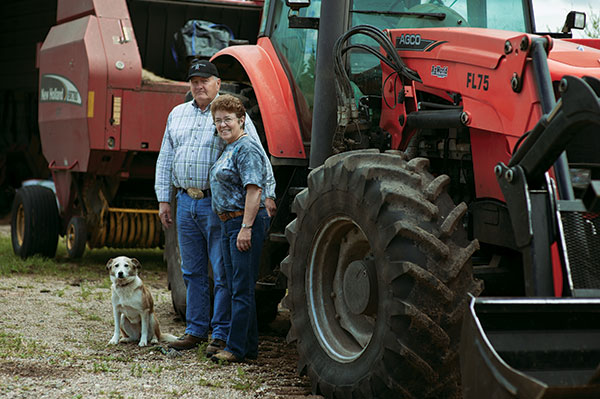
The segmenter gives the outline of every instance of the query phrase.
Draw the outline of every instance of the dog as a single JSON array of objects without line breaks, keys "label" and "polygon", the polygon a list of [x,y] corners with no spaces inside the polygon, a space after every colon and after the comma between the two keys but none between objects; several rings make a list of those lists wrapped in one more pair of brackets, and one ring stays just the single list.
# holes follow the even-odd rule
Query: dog
[{"label": "dog", "polygon": [[144,347],[149,343],[156,344],[160,341],[165,342],[173,342],[178,339],[174,335],[161,333],[158,320],[154,312],[154,304],[150,291],[143,283],[138,274],[142,264],[136,259],[123,256],[108,260],[106,267],[110,273],[112,297],[112,304],[114,320],[114,333],[109,343],[115,345],[121,342],[127,343],[139,341],[139,346]]}]

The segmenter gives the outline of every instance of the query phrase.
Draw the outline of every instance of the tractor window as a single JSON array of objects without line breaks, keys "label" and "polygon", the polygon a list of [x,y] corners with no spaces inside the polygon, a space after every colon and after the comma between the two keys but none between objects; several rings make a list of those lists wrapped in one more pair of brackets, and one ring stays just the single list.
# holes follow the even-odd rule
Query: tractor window
[{"label": "tractor window", "polygon": [[[353,0],[352,5],[352,15],[351,22],[352,26],[367,24],[373,25],[382,29],[397,29],[451,27],[475,27],[526,32],[528,25],[523,0]],[[373,72],[379,65],[379,60],[371,55],[355,51],[350,54],[349,62],[350,72],[353,76],[362,75],[369,75],[372,79]],[[375,42],[366,36],[356,35],[352,40],[353,44],[359,43],[376,46]]]},{"label": "tractor window", "polygon": [[[354,0],[352,8],[352,25],[369,24],[382,28],[393,28],[397,29],[408,28],[449,27],[478,27],[523,32],[527,31],[525,5],[523,0]],[[422,14],[445,14],[443,19],[425,16]]]},{"label": "tractor window", "polygon": [[[314,71],[316,56],[317,38],[318,30],[310,29],[288,29],[288,14],[289,8],[286,6],[284,1],[277,1],[275,11],[273,16],[274,20],[274,27],[271,36],[272,43],[278,51],[280,57],[284,58],[282,62],[287,63],[287,67],[291,72],[295,80],[311,109],[313,105],[314,83]],[[303,17],[319,17],[321,4],[321,0],[312,0],[310,7],[301,9],[299,15]]]}]

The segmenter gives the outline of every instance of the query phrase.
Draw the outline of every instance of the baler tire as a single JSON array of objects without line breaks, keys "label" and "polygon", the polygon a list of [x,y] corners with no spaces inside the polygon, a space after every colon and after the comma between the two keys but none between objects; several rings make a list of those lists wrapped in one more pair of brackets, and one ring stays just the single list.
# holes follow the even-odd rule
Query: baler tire
[{"label": "baler tire", "polygon": [[[467,208],[463,203],[456,207],[446,191],[447,176],[433,177],[427,170],[428,160],[423,158],[407,161],[404,154],[394,151],[361,150],[334,155],[308,176],[308,188],[297,195],[292,208],[298,217],[286,227],[286,235],[290,243],[289,255],[281,264],[288,281],[288,293],[283,304],[291,311],[291,327],[287,341],[296,341],[299,358],[299,372],[308,374],[311,379],[313,391],[328,398],[383,397],[424,398],[460,398],[460,377],[457,351],[462,315],[467,307],[468,293],[479,294],[482,286],[472,278],[471,254],[478,248],[477,241],[468,242],[461,220]],[[360,274],[363,284],[352,283]]]},{"label": "baler tire", "polygon": [[59,231],[59,217],[56,196],[51,189],[41,186],[26,186],[17,190],[11,211],[11,240],[14,253],[24,259],[37,254],[52,259],[56,254]]},{"label": "baler tire", "polygon": [[87,240],[87,227],[85,221],[85,219],[79,216],[73,216],[70,220],[67,226],[65,236],[65,240],[67,255],[70,259],[78,259],[82,257],[85,251]]},{"label": "baler tire", "polygon": [[179,249],[176,221],[177,201],[174,193],[171,198],[171,212],[173,223],[168,229],[164,229],[165,239],[165,246],[163,255],[164,259],[167,264],[168,280],[168,285],[171,292],[171,297],[174,310],[180,316],[182,320],[186,321],[187,293],[186,286],[183,277],[181,267],[181,261]]}]

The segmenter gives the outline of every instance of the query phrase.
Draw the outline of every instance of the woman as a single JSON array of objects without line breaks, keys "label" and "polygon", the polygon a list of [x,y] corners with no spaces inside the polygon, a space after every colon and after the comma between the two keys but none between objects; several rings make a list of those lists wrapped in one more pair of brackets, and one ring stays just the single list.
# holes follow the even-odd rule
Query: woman
[{"label": "woman", "polygon": [[210,183],[212,195],[212,206],[222,222],[222,248],[227,282],[231,295],[231,324],[225,348],[216,352],[211,358],[217,361],[240,362],[247,358],[254,359],[258,356],[258,333],[255,300],[255,289],[262,246],[269,224],[269,217],[264,207],[265,196],[263,192],[267,176],[267,169],[260,151],[260,144],[244,133],[245,108],[239,99],[230,95],[220,95],[211,104],[211,111],[218,134],[227,143],[223,153],[210,170]]}]

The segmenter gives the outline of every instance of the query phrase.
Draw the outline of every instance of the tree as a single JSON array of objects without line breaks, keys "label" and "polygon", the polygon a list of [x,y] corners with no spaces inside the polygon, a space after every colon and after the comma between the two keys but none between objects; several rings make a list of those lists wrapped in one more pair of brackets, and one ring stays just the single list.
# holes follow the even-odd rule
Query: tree
[{"label": "tree", "polygon": [[590,10],[587,15],[586,26],[584,32],[588,37],[593,38],[600,38],[600,12],[596,13],[590,5]]}]

